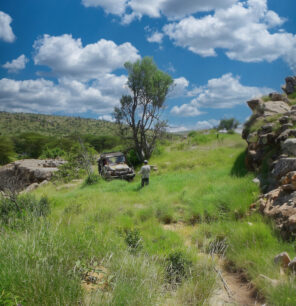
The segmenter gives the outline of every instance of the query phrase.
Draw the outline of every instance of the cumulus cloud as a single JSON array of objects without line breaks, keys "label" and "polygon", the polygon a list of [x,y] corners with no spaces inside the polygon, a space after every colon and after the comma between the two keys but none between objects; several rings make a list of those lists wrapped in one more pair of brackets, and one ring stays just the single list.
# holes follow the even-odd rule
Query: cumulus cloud
[{"label": "cumulus cloud", "polygon": [[157,43],[161,44],[163,39],[163,35],[164,36],[162,33],[155,31],[157,32],[152,33],[148,38],[147,36],[147,41],[151,43]]},{"label": "cumulus cloud", "polygon": [[160,17],[163,15],[170,19],[176,19],[199,12],[206,11],[210,11],[215,9],[228,7],[237,1],[237,0],[188,0],[184,0],[180,2],[180,0],[150,0],[149,2],[141,0],[82,0],[82,4],[88,7],[102,7],[106,12],[121,16],[123,23],[129,23],[136,18],[140,18],[144,15],[154,18]]},{"label": "cumulus cloud", "polygon": [[2,11],[0,11],[0,40],[2,40],[6,42],[13,42],[16,38],[10,25],[12,21],[12,18],[7,14]]},{"label": "cumulus cloud", "polygon": [[98,119],[101,120],[112,122],[115,122],[115,119],[110,115],[101,115],[103,116],[99,116]]},{"label": "cumulus cloud", "polygon": [[199,121],[198,120],[195,126],[195,129],[199,130],[208,129],[212,129],[218,126],[220,122],[220,120],[212,119],[209,120]]},{"label": "cumulus cloud", "polygon": [[187,117],[191,117],[200,115],[202,113],[201,108],[231,108],[244,103],[248,100],[254,97],[261,96],[270,92],[274,91],[273,89],[261,87],[246,86],[240,83],[239,77],[235,77],[230,73],[222,75],[223,76],[219,78],[215,78],[208,81],[207,85],[196,88],[195,91],[197,94],[195,98],[190,101],[190,103],[179,106],[175,106],[171,109],[171,113],[177,115]]},{"label": "cumulus cloud", "polygon": [[10,72],[17,72],[25,68],[28,61],[27,57],[23,54],[16,59],[15,59],[10,62],[5,63],[2,67],[6,68]]},{"label": "cumulus cloud", "polygon": [[119,102],[120,96],[126,92],[125,84],[126,82],[126,77],[109,74],[105,77],[90,84],[90,85],[76,80],[64,78],[59,80],[58,84],[48,80],[43,79],[19,81],[5,78],[0,80],[0,110],[14,112],[30,112],[51,113],[55,112],[78,113],[84,113],[89,111],[102,114],[110,113]]},{"label": "cumulus cloud", "polygon": [[[186,48],[195,53],[203,57],[212,56],[216,56],[216,49],[222,49],[226,50],[226,54],[230,59],[248,62],[273,61],[281,57],[289,63],[290,67],[295,66],[296,35],[280,31],[276,31],[274,27],[282,25],[284,20],[274,12],[267,9],[267,0],[249,0],[246,2],[239,2],[227,8],[216,9],[214,14],[198,18],[191,16],[185,18],[178,22],[175,22],[165,25],[163,29],[165,34],[177,45]],[[270,28],[274,29],[271,33]]]},{"label": "cumulus cloud", "polygon": [[172,86],[172,89],[168,96],[170,98],[175,98],[186,95],[186,92],[189,85],[189,81],[185,78],[183,77],[178,78],[174,79],[174,82]]},{"label": "cumulus cloud", "polygon": [[82,0],[82,4],[87,7],[102,7],[106,12],[107,13],[115,14],[116,15],[120,15],[124,13],[126,8],[127,2],[126,0]]},{"label": "cumulus cloud", "polygon": [[188,131],[189,129],[183,125],[171,125],[173,126],[169,126],[166,130],[171,133],[175,133]]},{"label": "cumulus cloud", "polygon": [[131,43],[127,42],[120,45],[115,44],[113,41],[102,39],[95,43],[84,46],[82,44],[81,39],[74,39],[71,35],[66,34],[59,36],[55,36],[45,35],[34,43],[35,52],[34,59],[34,63],[37,65],[41,65],[50,67],[54,76],[63,77],[85,80],[97,78],[101,75],[108,73],[122,67],[126,61],[134,62],[140,58],[138,51]]}]

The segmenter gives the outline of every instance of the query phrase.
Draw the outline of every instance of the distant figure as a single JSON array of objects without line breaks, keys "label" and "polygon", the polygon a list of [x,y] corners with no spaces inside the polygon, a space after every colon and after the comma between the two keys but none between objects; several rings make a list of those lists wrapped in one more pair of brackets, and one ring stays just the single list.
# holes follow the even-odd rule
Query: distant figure
[{"label": "distant figure", "polygon": [[148,162],[146,159],[144,162],[144,165],[142,166],[140,172],[139,170],[139,174],[141,174],[142,178],[141,183],[141,187],[144,187],[144,185],[149,185],[150,168],[149,164],[148,166]]}]

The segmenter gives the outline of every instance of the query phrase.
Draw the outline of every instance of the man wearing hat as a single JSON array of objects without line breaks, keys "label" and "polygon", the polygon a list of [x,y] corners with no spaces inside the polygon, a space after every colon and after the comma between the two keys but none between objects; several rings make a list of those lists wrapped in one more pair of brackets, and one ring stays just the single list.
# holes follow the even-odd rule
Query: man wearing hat
[{"label": "man wearing hat", "polygon": [[141,183],[141,187],[144,187],[145,183],[147,185],[149,185],[150,167],[148,164],[148,161],[146,160],[144,160],[144,165],[142,166],[140,171],[139,174],[141,174],[142,178]]}]

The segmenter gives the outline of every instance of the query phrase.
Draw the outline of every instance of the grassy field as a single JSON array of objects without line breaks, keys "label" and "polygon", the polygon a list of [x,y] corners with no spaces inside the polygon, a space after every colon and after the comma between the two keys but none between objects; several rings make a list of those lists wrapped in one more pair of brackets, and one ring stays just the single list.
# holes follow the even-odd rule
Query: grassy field
[{"label": "grassy field", "polygon": [[[35,195],[39,199],[45,196],[49,199],[50,211],[48,217],[20,218],[10,223],[0,224],[0,305],[14,305],[18,303],[27,305],[206,305],[217,284],[217,276],[214,269],[215,261],[208,253],[223,253],[229,268],[243,272],[246,278],[253,283],[269,305],[296,305],[295,276],[281,273],[280,268],[273,263],[274,256],[285,250],[294,258],[295,253],[294,244],[282,242],[274,231],[272,225],[256,213],[250,214],[249,207],[259,194],[258,186],[252,182],[254,175],[246,171],[243,166],[245,146],[239,135],[226,135],[217,140],[214,136],[202,137],[195,136],[189,140],[177,141],[161,147],[149,163],[157,166],[158,170],[152,173],[150,185],[141,190],[139,176],[131,183],[123,181],[101,181],[90,186],[75,181],[71,185],[57,186],[49,184],[35,191]],[[274,287],[261,274],[272,279],[280,280],[279,285]],[[170,226],[179,226],[183,231],[166,230]]]}]

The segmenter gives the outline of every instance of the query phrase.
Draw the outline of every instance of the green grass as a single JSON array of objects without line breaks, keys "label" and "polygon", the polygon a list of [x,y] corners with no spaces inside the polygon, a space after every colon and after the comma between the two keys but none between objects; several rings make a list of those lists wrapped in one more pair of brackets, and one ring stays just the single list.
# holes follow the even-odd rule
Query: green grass
[{"label": "green grass", "polygon": [[[251,181],[254,176],[243,168],[245,144],[239,135],[225,135],[221,141],[210,137],[203,145],[192,144],[190,140],[175,142],[167,146],[151,159],[150,164],[157,165],[158,171],[152,173],[149,187],[141,189],[139,176],[131,183],[119,180],[108,182],[101,180],[97,183],[56,190],[56,186],[49,184],[35,191],[37,197],[47,196],[50,200],[51,212],[49,216],[33,222],[27,230],[13,230],[5,226],[1,228],[0,249],[0,292],[5,292],[5,298],[26,305],[76,305],[80,303],[88,305],[168,305],[173,300],[175,305],[201,305],[206,302],[215,287],[216,277],[213,267],[214,262],[206,256],[197,255],[202,251],[208,252],[210,244],[220,239],[222,235],[228,245],[226,256],[238,268],[245,268],[248,276],[274,305],[289,305],[287,301],[294,301],[294,280],[285,279],[280,287],[272,288],[258,278],[260,273],[273,278],[279,277],[279,268],[273,265],[272,258],[278,253],[287,249],[293,257],[294,247],[277,239],[272,228],[259,216],[244,217],[250,205],[259,194],[258,187]],[[108,270],[105,280],[106,286],[91,293],[82,290],[80,284],[83,271],[92,271],[97,264]],[[190,230],[190,239],[198,242],[200,250],[187,245],[185,236],[178,232],[165,229],[166,225],[175,222],[181,223]],[[168,276],[168,260],[174,260],[178,271],[183,271],[174,278]]]}]

